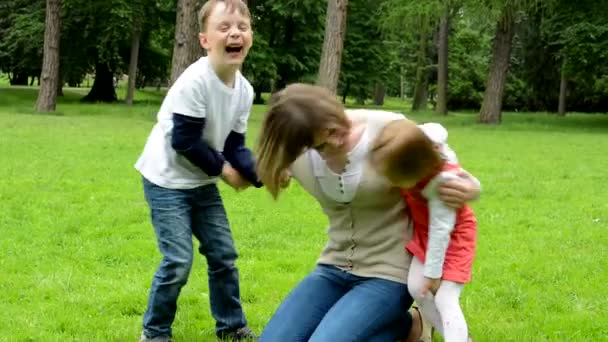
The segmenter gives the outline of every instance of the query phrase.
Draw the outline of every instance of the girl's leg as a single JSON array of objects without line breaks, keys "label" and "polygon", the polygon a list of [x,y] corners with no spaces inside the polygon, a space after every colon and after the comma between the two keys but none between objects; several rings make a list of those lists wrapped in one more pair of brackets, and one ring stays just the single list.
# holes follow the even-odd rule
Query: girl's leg
[{"label": "girl's leg", "polygon": [[408,278],[408,288],[410,293],[418,305],[422,313],[435,329],[443,336],[443,325],[442,318],[435,304],[435,298],[432,293],[427,293],[424,297],[422,294],[422,288],[425,279],[423,271],[424,266],[418,258],[414,257],[410,266]]},{"label": "girl's leg", "polygon": [[345,283],[343,272],[333,267],[319,265],[305,278],[298,285],[281,304],[266,326],[260,338],[260,342],[288,341],[292,342],[308,341],[310,337],[328,311],[344,294],[348,289]]},{"label": "girl's leg", "polygon": [[468,328],[462,311],[459,302],[459,297],[464,285],[462,284],[449,281],[442,281],[435,297],[435,303],[440,313],[443,322],[444,340],[447,342],[466,342],[468,339]]}]

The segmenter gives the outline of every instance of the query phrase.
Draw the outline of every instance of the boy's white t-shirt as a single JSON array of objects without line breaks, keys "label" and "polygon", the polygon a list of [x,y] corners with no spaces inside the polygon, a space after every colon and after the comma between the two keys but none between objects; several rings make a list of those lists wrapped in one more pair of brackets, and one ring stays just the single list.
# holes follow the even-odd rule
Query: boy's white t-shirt
[{"label": "boy's white t-shirt", "polygon": [[173,125],[173,113],[199,118],[205,118],[205,124],[201,138],[212,148],[221,153],[227,136],[233,130],[239,133],[245,133],[247,129],[247,122],[253,101],[254,92],[250,84],[241,73],[237,72],[233,89],[226,86],[218,77],[208,61],[207,57],[202,57],[186,69],[178,78],[168,92],[157,115],[157,122],[151,132],[141,155],[135,164],[135,168],[147,179],[151,182],[162,187],[174,189],[188,189],[217,182],[218,177],[210,177],[183,156],[176,153],[171,144]]}]

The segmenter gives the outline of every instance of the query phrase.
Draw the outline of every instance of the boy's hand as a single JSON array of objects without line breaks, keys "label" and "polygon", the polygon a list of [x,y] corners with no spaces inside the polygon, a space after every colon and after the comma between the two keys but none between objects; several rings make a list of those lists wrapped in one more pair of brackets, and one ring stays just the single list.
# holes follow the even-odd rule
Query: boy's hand
[{"label": "boy's hand", "polygon": [[221,177],[223,181],[233,188],[238,191],[243,190],[252,185],[242,177],[239,172],[234,169],[230,164],[226,163],[223,167]]},{"label": "boy's hand", "polygon": [[426,278],[425,276],[425,278],[422,289],[422,296],[426,296],[429,291],[434,295],[435,295],[440,285],[441,279],[439,278],[435,279],[431,278]]}]

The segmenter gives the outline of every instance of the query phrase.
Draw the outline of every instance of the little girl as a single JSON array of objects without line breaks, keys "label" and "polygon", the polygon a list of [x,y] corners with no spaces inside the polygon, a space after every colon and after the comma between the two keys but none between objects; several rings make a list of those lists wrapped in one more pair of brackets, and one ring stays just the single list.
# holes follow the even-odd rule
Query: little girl
[{"label": "little girl", "polygon": [[458,164],[455,154],[447,144],[447,131],[439,124],[431,123],[418,126],[410,120],[398,120],[387,125],[375,141],[371,153],[371,163],[396,186],[401,187],[414,225],[414,237],[405,247],[413,256],[408,278],[408,288],[412,296],[418,304],[424,316],[443,337],[445,341],[463,342],[470,340],[467,325],[459,303],[459,296],[465,283],[470,282],[476,244],[476,219],[469,205],[457,210],[449,207],[438,199],[438,187],[443,181],[456,178],[458,172],[464,172]]}]

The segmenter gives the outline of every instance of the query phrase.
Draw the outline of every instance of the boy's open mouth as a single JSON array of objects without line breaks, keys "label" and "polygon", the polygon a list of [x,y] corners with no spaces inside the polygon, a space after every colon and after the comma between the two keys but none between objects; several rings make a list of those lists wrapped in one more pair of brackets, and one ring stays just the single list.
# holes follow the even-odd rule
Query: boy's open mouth
[{"label": "boy's open mouth", "polygon": [[225,50],[226,50],[227,53],[237,53],[242,51],[243,47],[239,45],[230,45],[232,46],[227,46]]}]

